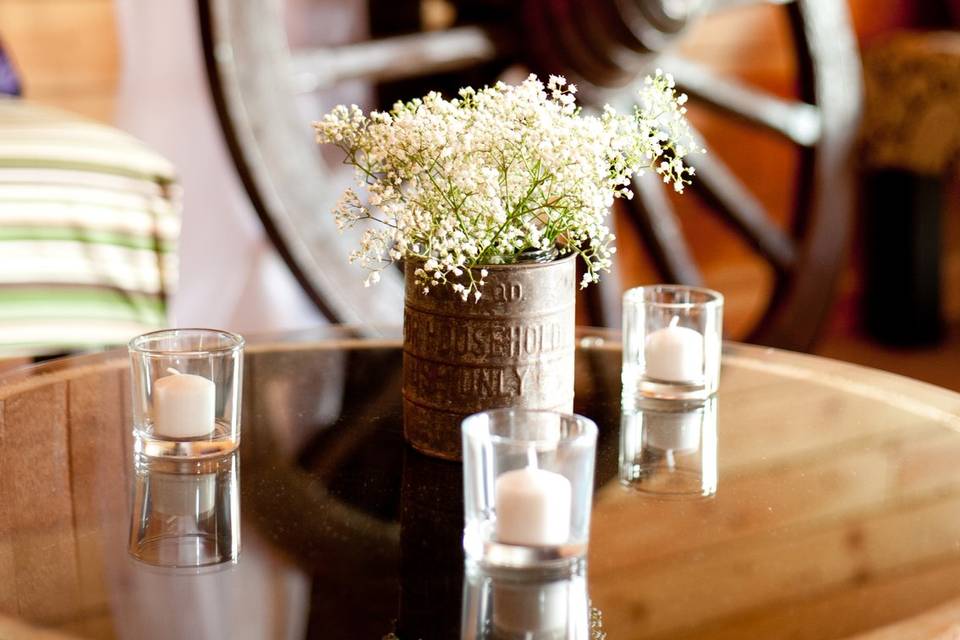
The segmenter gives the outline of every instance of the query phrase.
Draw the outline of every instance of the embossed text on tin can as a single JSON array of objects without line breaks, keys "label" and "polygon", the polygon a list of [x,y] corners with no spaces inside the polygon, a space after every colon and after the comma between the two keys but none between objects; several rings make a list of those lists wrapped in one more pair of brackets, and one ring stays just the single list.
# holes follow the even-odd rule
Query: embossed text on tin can
[{"label": "embossed text on tin can", "polygon": [[414,266],[407,265],[404,329],[403,392],[405,437],[414,447],[431,455],[452,459],[461,458],[460,423],[465,416],[482,410],[511,406],[572,412],[575,335],[575,260],[573,255],[552,262],[485,266],[488,272],[480,301],[466,301],[447,287],[434,287],[426,295],[414,280]]}]

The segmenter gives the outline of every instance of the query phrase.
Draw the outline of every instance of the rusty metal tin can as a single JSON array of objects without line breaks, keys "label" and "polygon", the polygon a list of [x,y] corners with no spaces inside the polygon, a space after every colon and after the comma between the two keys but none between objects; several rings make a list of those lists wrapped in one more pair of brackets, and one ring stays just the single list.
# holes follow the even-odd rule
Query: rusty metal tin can
[{"label": "rusty metal tin can", "polygon": [[456,460],[461,459],[461,420],[478,411],[503,407],[523,407],[569,412],[573,411],[575,338],[575,255],[548,262],[486,266],[488,272],[480,301],[465,301],[447,287],[433,287],[427,295],[415,281],[413,264],[406,268],[403,370],[404,432],[409,444],[429,455]]}]

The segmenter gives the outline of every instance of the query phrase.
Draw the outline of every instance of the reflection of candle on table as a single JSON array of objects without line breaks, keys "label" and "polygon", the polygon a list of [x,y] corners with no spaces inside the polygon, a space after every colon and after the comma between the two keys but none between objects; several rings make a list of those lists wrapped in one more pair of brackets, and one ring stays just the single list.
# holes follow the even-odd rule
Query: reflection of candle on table
[{"label": "reflection of candle on table", "polygon": [[662,451],[674,451],[682,453],[694,452],[699,449],[701,436],[701,424],[703,417],[702,409],[676,412],[646,412],[645,417],[645,426],[646,444]]},{"label": "reflection of candle on table", "polygon": [[501,543],[535,546],[562,545],[568,541],[570,533],[571,503],[571,483],[563,475],[538,468],[535,449],[531,447],[528,452],[528,467],[503,473],[497,478],[495,492],[496,526],[496,539]]},{"label": "reflection of candle on table", "polygon": [[524,634],[539,634],[550,633],[552,638],[557,633],[566,631],[568,622],[569,590],[570,582],[562,580],[538,584],[499,584],[495,581],[492,592],[493,608],[493,624],[497,630],[527,638]]},{"label": "reflection of candle on table", "polygon": [[644,353],[646,377],[671,382],[683,382],[699,380],[703,378],[704,354],[703,335],[694,329],[678,326],[679,318],[674,316],[667,327],[651,332],[646,339]]},{"label": "reflection of candle on table", "polygon": [[211,511],[215,505],[216,495],[216,474],[177,474],[154,472],[150,477],[150,496],[156,510],[165,515],[198,517]]},{"label": "reflection of candle on table", "polygon": [[198,375],[176,373],[156,380],[153,385],[153,419],[154,433],[159,436],[174,438],[190,438],[210,435],[214,428],[215,385],[212,380]]}]

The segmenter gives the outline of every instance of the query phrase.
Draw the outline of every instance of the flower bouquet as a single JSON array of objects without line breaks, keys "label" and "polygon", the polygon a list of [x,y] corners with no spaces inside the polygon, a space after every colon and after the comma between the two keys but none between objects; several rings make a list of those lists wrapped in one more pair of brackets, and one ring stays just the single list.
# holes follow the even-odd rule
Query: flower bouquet
[{"label": "flower bouquet", "polygon": [[575,278],[575,256],[583,263],[582,287],[597,281],[600,273],[609,268],[615,250],[607,216],[616,198],[632,198],[632,175],[651,170],[680,193],[695,171],[682,160],[698,149],[685,119],[685,95],[677,95],[672,78],[659,70],[641,86],[633,112],[623,114],[608,106],[588,115],[575,102],[576,87],[553,75],[545,85],[533,75],[516,86],[499,83],[480,89],[464,88],[451,100],[435,93],[366,116],[358,106],[340,106],[314,124],[319,143],[337,145],[355,171],[362,194],[348,188],[334,211],[340,230],[361,227],[360,246],[350,257],[367,271],[365,284],[373,285],[393,262],[404,261],[406,282],[404,387],[406,436],[419,449],[446,457],[459,456],[459,420],[466,413],[499,406],[524,406],[559,410],[572,405]]}]

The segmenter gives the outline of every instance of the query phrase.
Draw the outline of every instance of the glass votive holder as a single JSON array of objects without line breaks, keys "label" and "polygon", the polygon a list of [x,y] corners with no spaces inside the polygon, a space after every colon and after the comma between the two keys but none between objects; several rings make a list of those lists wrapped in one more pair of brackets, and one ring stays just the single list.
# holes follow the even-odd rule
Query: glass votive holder
[{"label": "glass votive holder", "polygon": [[546,568],[573,565],[585,555],[588,544],[597,433],[597,426],[586,417],[549,411],[506,408],[473,414],[462,422],[465,527],[463,543],[468,558],[484,566],[527,568],[537,567]]},{"label": "glass votive holder", "polygon": [[132,410],[136,451],[152,457],[195,458],[222,455],[235,450],[239,444],[244,340],[240,336],[223,331],[206,329],[171,329],[145,334],[134,338],[129,345],[131,366]]},{"label": "glass votive holder", "polygon": [[620,480],[623,485],[641,493],[666,498],[710,497],[716,493],[718,485],[717,434],[718,399],[713,397],[699,404],[688,404],[651,400],[641,400],[631,405],[626,400],[622,411],[619,458]]},{"label": "glass votive holder", "polygon": [[629,289],[623,296],[623,377],[624,394],[666,399],[702,400],[715,393],[719,384],[722,337],[723,295],[710,289],[677,285],[653,285]]},{"label": "glass votive holder", "polygon": [[461,639],[466,640],[587,640],[591,637],[589,603],[585,571],[579,571],[562,578],[546,578],[534,577],[529,574],[505,574],[489,573],[468,564],[465,570],[461,627]]},{"label": "glass votive holder", "polygon": [[240,546],[239,452],[224,457],[193,461],[172,461],[139,455],[135,456],[134,495],[128,552],[136,560],[158,567],[191,569],[236,562],[239,556]]}]

